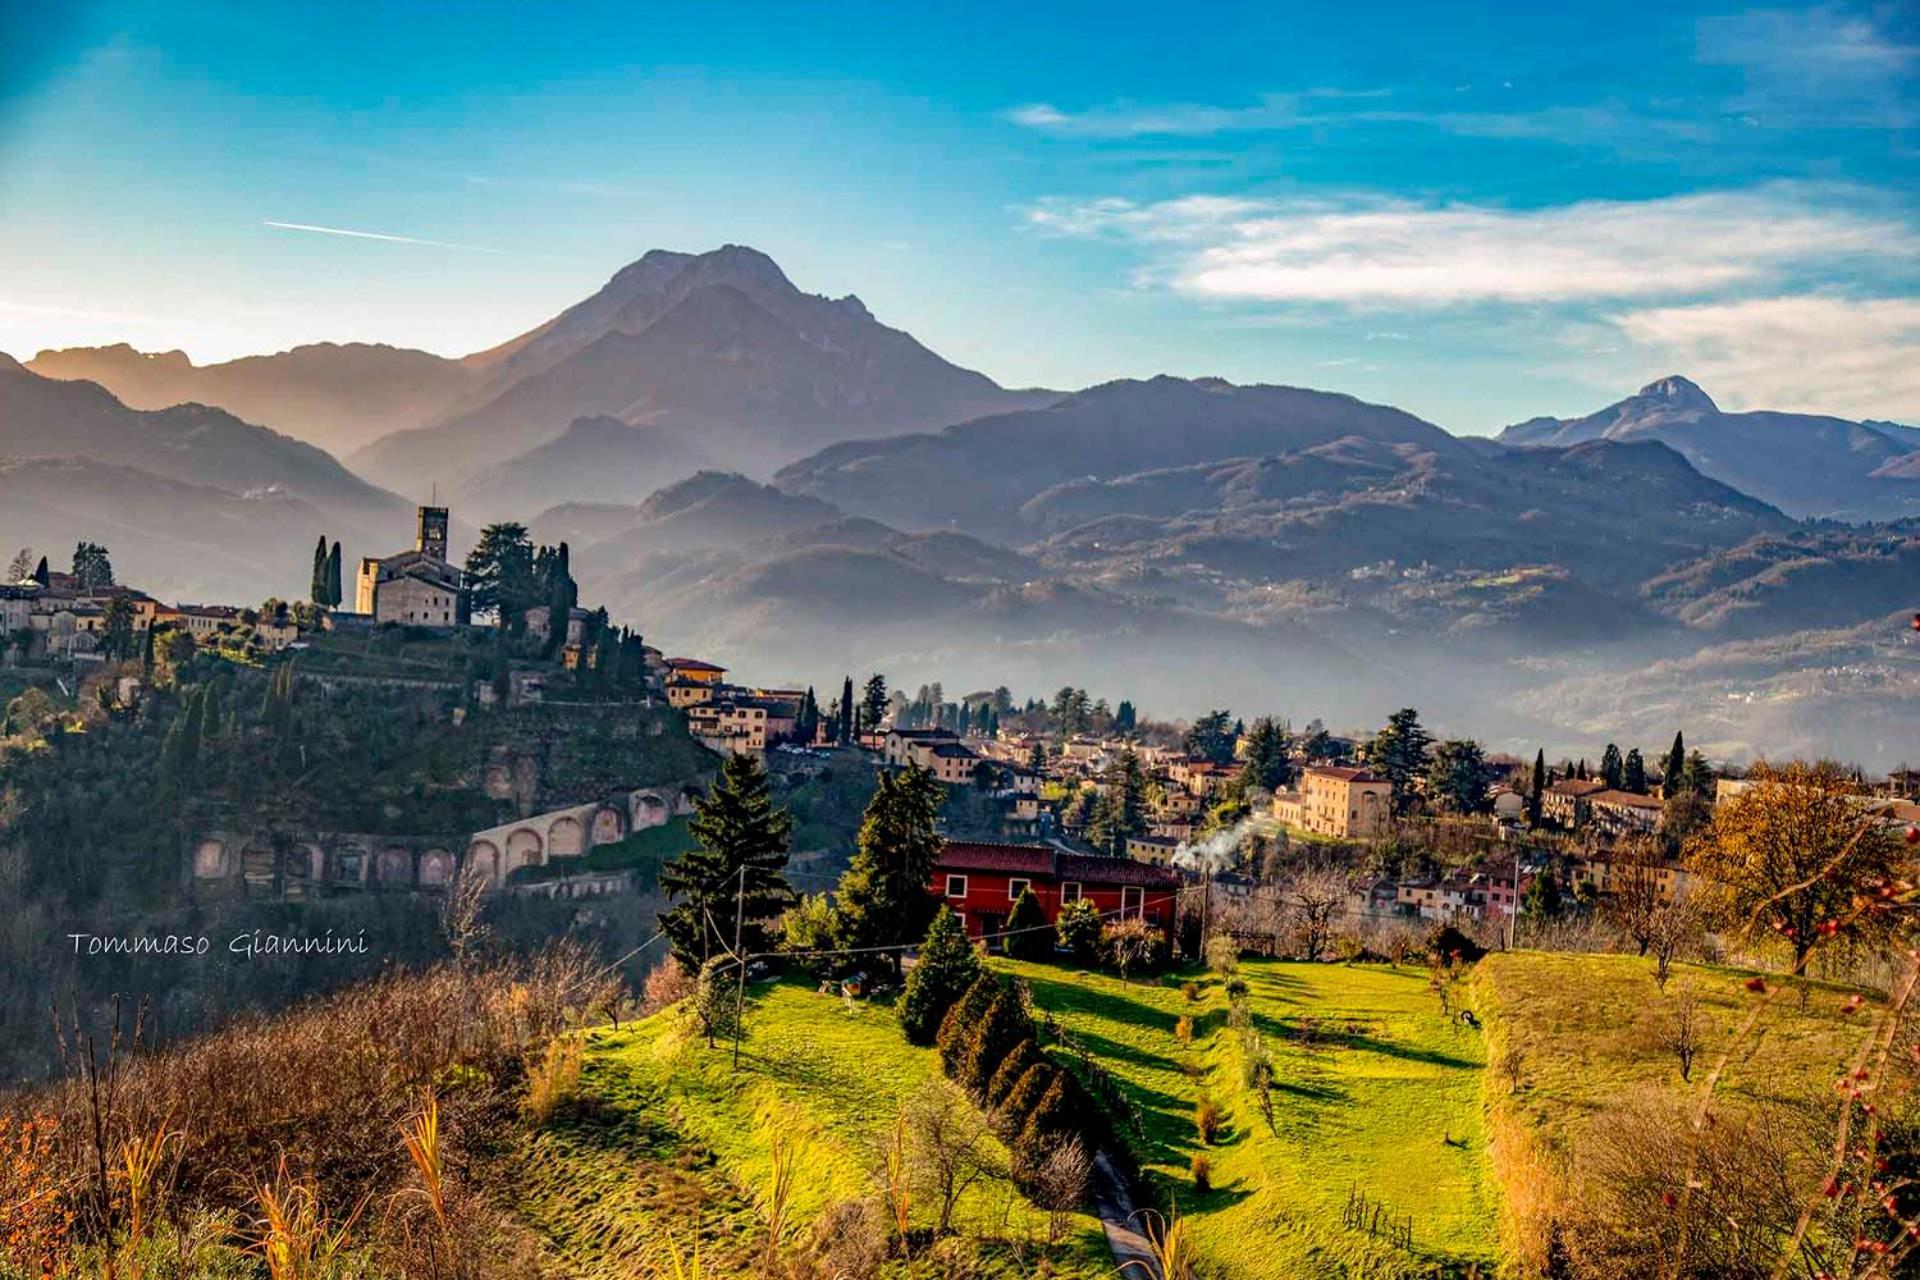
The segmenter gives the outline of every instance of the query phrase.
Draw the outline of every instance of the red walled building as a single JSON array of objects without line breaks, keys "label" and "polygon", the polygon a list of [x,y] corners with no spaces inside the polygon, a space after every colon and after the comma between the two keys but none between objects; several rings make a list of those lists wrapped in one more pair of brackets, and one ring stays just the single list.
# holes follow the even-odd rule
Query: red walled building
[{"label": "red walled building", "polygon": [[1062,904],[1077,899],[1087,899],[1109,920],[1138,917],[1168,933],[1174,925],[1182,879],[1172,871],[1127,859],[1072,853],[1051,845],[949,841],[944,845],[928,890],[960,915],[971,938],[1000,932],[1021,890],[1031,888],[1050,923],[1056,921]]}]

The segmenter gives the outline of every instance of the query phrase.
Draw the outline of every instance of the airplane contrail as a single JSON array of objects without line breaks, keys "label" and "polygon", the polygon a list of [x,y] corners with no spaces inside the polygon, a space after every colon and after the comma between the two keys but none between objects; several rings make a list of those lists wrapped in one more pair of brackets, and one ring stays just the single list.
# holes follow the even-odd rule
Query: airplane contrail
[{"label": "airplane contrail", "polygon": [[375,232],[264,219],[263,225],[276,229],[402,244],[452,248],[482,253],[507,255],[514,251],[461,243]]}]

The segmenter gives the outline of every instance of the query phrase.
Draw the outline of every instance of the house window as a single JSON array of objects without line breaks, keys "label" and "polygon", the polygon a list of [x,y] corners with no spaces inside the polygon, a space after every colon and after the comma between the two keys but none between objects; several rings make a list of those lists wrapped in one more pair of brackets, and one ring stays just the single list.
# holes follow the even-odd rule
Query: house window
[{"label": "house window", "polygon": [[1077,901],[1082,897],[1082,888],[1080,882],[1064,882],[1061,886],[1060,895],[1062,903]]},{"label": "house window", "polygon": [[946,879],[946,896],[950,898],[963,898],[967,895],[968,879],[965,875],[949,875]]},{"label": "house window", "polygon": [[1127,915],[1142,916],[1144,909],[1144,889],[1139,886],[1123,886],[1121,894],[1121,915],[1124,919]]},{"label": "house window", "polygon": [[1017,900],[1020,894],[1030,889],[1030,881],[1026,879],[1016,879],[1009,879],[1008,888],[1008,895],[1009,901]]}]

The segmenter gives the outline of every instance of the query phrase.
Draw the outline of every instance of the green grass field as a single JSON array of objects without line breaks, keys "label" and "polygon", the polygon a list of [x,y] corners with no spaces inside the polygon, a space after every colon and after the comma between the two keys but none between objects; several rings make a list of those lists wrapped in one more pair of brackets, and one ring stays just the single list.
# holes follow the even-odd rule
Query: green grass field
[{"label": "green grass field", "polygon": [[[585,1105],[557,1117],[531,1137],[523,1159],[521,1211],[544,1233],[563,1275],[632,1278],[637,1264],[661,1258],[669,1236],[686,1249],[699,1240],[708,1276],[747,1275],[763,1231],[755,1203],[771,1182],[774,1136],[798,1145],[800,1175],[791,1213],[804,1227],[833,1205],[875,1195],[875,1153],[891,1134],[903,1099],[940,1071],[935,1053],[908,1045],[887,1005],[847,1005],[804,984],[781,982],[756,988],[739,1073],[725,1047],[710,1051],[683,1015],[670,1011],[625,1028],[588,1031],[581,1085]],[[1003,1179],[992,1179],[968,1195],[958,1221],[964,1234],[1034,1241],[1020,1258],[994,1247],[978,1275],[1006,1280],[1037,1274],[1039,1252],[1051,1252],[1047,1274],[1070,1280],[1107,1276],[1113,1266],[1095,1221],[1076,1217],[1068,1240],[1046,1251],[1044,1219]]]},{"label": "green grass field", "polygon": [[[1027,963],[1007,966],[1030,984],[1036,1006],[1049,1012],[1117,1077],[1144,1117],[1144,1136],[1134,1144],[1148,1182],[1190,1220],[1203,1256],[1229,1277],[1400,1277],[1494,1261],[1497,1214],[1481,1112],[1483,1049],[1478,1033],[1445,1020],[1421,970],[1248,961],[1239,970],[1249,987],[1253,1019],[1276,1066],[1272,1130],[1242,1080],[1238,1034],[1228,1027],[1225,986],[1217,976],[1197,976],[1201,998],[1189,1003],[1174,980],[1125,983],[1108,976]],[[1356,1186],[1393,1215],[1413,1220],[1411,1251],[1342,1227],[1343,1209]],[[1199,1144],[1194,1108],[1204,1094],[1225,1110],[1227,1128],[1211,1147]],[[1195,1153],[1211,1160],[1213,1190],[1197,1194],[1188,1170]],[[1179,1046],[1175,1026],[1182,1015],[1195,1019],[1192,1050]]]}]

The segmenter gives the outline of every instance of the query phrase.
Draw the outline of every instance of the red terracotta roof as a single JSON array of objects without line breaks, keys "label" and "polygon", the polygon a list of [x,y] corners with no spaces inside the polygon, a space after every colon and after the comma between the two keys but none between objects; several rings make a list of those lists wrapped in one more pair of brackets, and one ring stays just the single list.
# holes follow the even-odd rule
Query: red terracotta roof
[{"label": "red terracotta roof", "polygon": [[1372,773],[1367,769],[1341,766],[1310,766],[1305,773],[1352,782],[1369,783],[1385,782],[1386,779]]},{"label": "red terracotta roof", "polygon": [[1005,872],[1079,883],[1083,886],[1121,885],[1176,889],[1182,884],[1179,876],[1168,870],[1128,859],[1073,853],[1049,845],[952,841],[945,843],[936,866],[936,872],[959,871]]}]

